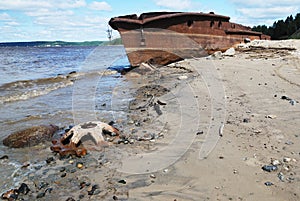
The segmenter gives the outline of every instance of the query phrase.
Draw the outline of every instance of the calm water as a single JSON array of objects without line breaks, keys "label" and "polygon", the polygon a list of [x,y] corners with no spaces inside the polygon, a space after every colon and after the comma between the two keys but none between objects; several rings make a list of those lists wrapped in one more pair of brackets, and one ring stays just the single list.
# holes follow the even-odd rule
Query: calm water
[{"label": "calm water", "polygon": [[110,67],[121,66],[129,66],[123,46],[104,46],[102,47],[52,47],[45,48],[37,47],[0,47],[0,126],[1,130],[0,135],[0,157],[4,155],[8,155],[10,160],[7,162],[0,161],[0,189],[7,188],[14,177],[13,174],[17,169],[21,167],[22,163],[32,159],[32,155],[36,154],[32,148],[18,149],[10,149],[2,145],[2,140],[11,133],[31,126],[45,124],[53,124],[63,127],[85,121],[96,120],[102,120],[106,121],[115,120],[119,118],[126,118],[126,113],[127,107],[130,97],[126,89],[130,84],[117,73],[106,70]]}]

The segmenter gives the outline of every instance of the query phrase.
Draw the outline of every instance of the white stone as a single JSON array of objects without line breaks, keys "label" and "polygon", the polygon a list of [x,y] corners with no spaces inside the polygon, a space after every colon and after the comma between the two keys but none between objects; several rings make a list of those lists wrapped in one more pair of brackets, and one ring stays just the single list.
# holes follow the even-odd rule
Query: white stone
[{"label": "white stone", "polygon": [[185,75],[181,75],[183,76],[179,76],[178,79],[181,80],[185,80],[189,77]]},{"label": "white stone", "polygon": [[234,56],[235,54],[235,50],[233,47],[228,49],[222,54],[225,56]]},{"label": "white stone", "polygon": [[284,157],[283,160],[285,162],[289,162],[293,159],[286,157]]},{"label": "white stone", "polygon": [[273,160],[272,162],[272,166],[273,164],[275,166],[280,164],[280,161],[278,160]]}]

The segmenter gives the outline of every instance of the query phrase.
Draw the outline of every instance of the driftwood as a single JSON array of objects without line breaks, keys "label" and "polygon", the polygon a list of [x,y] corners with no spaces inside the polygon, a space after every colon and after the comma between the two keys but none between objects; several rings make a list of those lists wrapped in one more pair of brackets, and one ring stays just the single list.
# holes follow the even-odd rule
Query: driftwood
[{"label": "driftwood", "polygon": [[269,51],[274,50],[274,51],[276,50],[280,50],[293,51],[297,49],[294,47],[270,47],[258,46],[254,46],[250,45],[249,47],[245,48],[244,47],[238,48],[239,51],[244,52],[254,51],[263,50],[271,50]]}]

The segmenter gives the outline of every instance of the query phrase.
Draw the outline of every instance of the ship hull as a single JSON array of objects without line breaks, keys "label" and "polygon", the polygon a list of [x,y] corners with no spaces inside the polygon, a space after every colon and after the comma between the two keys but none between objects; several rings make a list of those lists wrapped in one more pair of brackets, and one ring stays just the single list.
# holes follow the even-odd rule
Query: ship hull
[{"label": "ship hull", "polygon": [[123,16],[111,19],[109,23],[111,27],[119,31],[131,66],[139,66],[141,63],[146,62],[158,65],[163,65],[187,58],[196,57],[203,57],[218,51],[223,51],[237,44],[244,42],[245,39],[270,39],[270,37],[258,32],[251,31],[250,28],[239,24],[229,22],[229,17],[220,15],[199,13],[144,13],[139,18],[135,15]]}]

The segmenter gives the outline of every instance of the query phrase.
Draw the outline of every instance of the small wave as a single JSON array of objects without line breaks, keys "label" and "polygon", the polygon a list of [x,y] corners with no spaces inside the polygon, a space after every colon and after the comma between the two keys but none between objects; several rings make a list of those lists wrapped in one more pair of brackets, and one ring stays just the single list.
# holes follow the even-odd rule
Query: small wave
[{"label": "small wave", "polygon": [[0,97],[0,103],[12,102],[14,101],[27,100],[27,99],[36,97],[48,94],[49,93],[52,91],[57,90],[57,89],[69,86],[73,84],[73,82],[69,80],[66,80],[66,81],[58,83],[55,83],[51,85],[48,85],[40,87],[35,86],[28,88],[27,86],[26,91],[22,90],[15,90],[12,94],[8,94],[4,96]]},{"label": "small wave", "polygon": [[45,78],[44,78],[33,80],[21,80],[9,83],[4,84],[0,86],[0,91],[5,90],[11,90],[21,88],[26,88],[31,87],[35,85],[40,85],[53,83],[58,82],[60,82],[66,79],[68,77],[63,75],[59,75],[55,77]]},{"label": "small wave", "polygon": [[85,78],[91,76],[105,76],[112,75],[117,73],[117,71],[107,70],[106,71],[84,72],[73,72],[66,75],[59,75],[55,77],[48,78],[44,78],[33,80],[24,80],[3,84],[0,88],[1,95],[0,98],[0,102],[1,104],[5,103],[10,102],[25,100],[36,97],[44,95],[56,90],[73,85],[73,84],[76,79],[80,79]]}]

